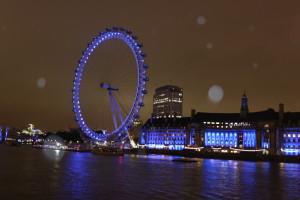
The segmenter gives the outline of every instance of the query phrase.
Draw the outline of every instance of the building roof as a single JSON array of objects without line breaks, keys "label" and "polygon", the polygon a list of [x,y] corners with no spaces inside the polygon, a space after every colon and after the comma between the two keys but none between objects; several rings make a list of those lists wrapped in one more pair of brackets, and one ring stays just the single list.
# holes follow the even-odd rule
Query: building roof
[{"label": "building roof", "polygon": [[252,112],[248,113],[247,118],[248,119],[251,121],[265,121],[278,120],[279,118],[279,113],[277,112],[273,109],[268,109],[264,111],[254,112]]},{"label": "building roof", "polygon": [[148,127],[186,127],[190,122],[191,118],[189,117],[184,117],[180,118],[152,118],[148,119],[146,123],[145,123],[143,127],[147,128]]},{"label": "building roof", "polygon": [[[277,112],[273,109],[267,109],[267,110],[256,112],[249,112],[246,118],[241,117],[240,113],[215,113],[197,112],[194,117],[170,118],[151,118],[147,120],[143,127],[145,128],[152,127],[156,127],[160,128],[167,127],[171,128],[174,127],[178,128],[179,127],[187,127],[190,123],[213,122],[258,122],[275,121],[279,121],[279,112]],[[284,125],[300,125],[300,112],[285,112],[283,120]]]},{"label": "building roof", "polygon": [[211,113],[199,112],[192,118],[191,122],[194,123],[206,121],[232,122],[249,121],[262,121],[277,120],[278,118],[278,112],[276,112],[272,109],[268,109],[268,110],[256,112],[249,112],[246,117],[247,118],[241,117],[240,113]]},{"label": "building roof", "polygon": [[292,126],[290,127],[296,126],[300,126],[300,112],[288,112],[284,113],[283,121],[283,125],[286,126]]},{"label": "building roof", "polygon": [[155,89],[155,93],[156,92],[168,90],[180,91],[183,89],[179,87],[174,85],[164,85],[166,86],[162,86]]},{"label": "building roof", "polygon": [[284,113],[284,118],[290,120],[300,120],[300,112],[288,112]]}]

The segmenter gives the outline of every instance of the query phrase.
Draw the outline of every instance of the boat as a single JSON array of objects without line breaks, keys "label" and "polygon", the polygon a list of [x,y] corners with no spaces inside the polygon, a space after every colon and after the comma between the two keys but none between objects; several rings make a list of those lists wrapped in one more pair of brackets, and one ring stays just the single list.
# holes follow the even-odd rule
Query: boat
[{"label": "boat", "polygon": [[94,148],[92,149],[92,153],[99,155],[114,156],[124,156],[124,152],[123,150],[118,148],[104,147],[99,147],[101,148],[97,147],[99,148]]}]

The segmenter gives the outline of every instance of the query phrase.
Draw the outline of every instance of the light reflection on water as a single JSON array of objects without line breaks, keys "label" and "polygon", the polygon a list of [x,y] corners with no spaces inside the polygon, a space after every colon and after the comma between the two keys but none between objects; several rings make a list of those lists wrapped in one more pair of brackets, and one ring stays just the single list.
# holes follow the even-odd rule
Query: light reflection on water
[{"label": "light reflection on water", "polygon": [[42,150],[45,156],[49,159],[55,161],[60,161],[63,157],[65,152],[64,151],[55,149],[56,150],[52,149],[44,149]]},{"label": "light reflection on water", "polygon": [[28,148],[16,148],[0,146],[0,156],[1,160],[0,171],[0,189],[1,199],[63,199],[87,199],[91,200],[106,199],[227,199],[275,199],[299,199],[300,178],[300,165],[292,164],[233,161],[207,159],[194,163],[185,163],[171,162],[176,157],[166,156],[145,155],[137,156],[131,155],[120,157],[101,156],[88,153],[79,153],[65,152],[61,159],[50,159],[40,150]]}]

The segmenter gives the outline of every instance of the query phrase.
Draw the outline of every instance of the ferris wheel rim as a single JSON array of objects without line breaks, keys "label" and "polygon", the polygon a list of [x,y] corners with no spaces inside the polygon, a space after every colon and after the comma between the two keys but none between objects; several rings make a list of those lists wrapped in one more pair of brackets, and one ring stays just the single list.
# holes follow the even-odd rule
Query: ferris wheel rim
[{"label": "ferris wheel rim", "polygon": [[[142,50],[142,46],[132,32],[122,28],[114,28],[110,29],[107,29],[94,38],[84,51],[79,61],[75,71],[75,77],[73,81],[73,89],[72,94],[73,110],[77,123],[82,131],[89,137],[96,140],[101,141],[105,140],[109,135],[115,135],[122,136],[122,134],[125,134],[132,125],[134,120],[138,118],[138,113],[143,105],[143,100],[144,96],[147,92],[146,87],[146,82],[149,80],[147,76],[147,69],[148,67],[145,63],[145,54]],[[108,134],[100,134],[96,132],[89,127],[85,121],[81,111],[80,102],[80,85],[86,65],[88,61],[90,56],[96,48],[100,46],[104,42],[112,39],[116,39],[120,40],[126,44],[131,50],[131,52],[134,56],[136,64],[137,78],[136,90],[135,95],[134,101],[129,112],[121,124],[115,129]]]}]

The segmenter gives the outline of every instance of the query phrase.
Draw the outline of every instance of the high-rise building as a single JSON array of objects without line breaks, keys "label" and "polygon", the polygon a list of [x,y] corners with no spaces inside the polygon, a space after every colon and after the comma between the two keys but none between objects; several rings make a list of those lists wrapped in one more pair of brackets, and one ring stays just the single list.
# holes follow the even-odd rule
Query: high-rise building
[{"label": "high-rise building", "polygon": [[168,85],[157,88],[153,97],[153,110],[152,117],[155,118],[167,118],[182,117],[183,93],[183,89],[179,87],[171,85]]}]

